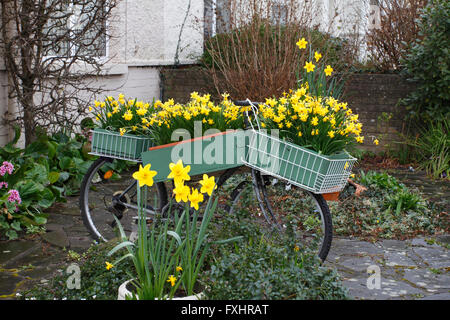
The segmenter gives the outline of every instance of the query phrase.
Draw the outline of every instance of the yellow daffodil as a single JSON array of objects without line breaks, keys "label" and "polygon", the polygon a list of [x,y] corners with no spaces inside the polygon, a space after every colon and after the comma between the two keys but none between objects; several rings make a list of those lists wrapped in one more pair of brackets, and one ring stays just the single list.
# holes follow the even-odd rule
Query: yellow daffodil
[{"label": "yellow daffodil", "polygon": [[148,164],[144,167],[143,168],[141,164],[139,167],[139,171],[133,173],[133,178],[139,182],[139,186],[141,187],[145,185],[150,186],[152,186],[154,182],[153,177],[158,173],[155,171],[150,171],[151,165],[152,164]]},{"label": "yellow daffodil", "polygon": [[132,120],[133,116],[133,114],[128,110],[123,116],[124,119],[128,121]]},{"label": "yellow daffodil", "polygon": [[177,202],[178,202],[182,201],[187,203],[190,192],[190,188],[187,186],[181,183],[179,185],[178,183],[174,189],[173,190],[174,195],[175,193],[175,198]]},{"label": "yellow daffodil", "polygon": [[300,49],[305,49],[308,43],[305,39],[304,37],[300,39],[299,39],[297,43],[296,44],[299,48]]},{"label": "yellow daffodil", "polygon": [[181,266],[177,266],[176,269],[177,272],[183,271],[183,268]]},{"label": "yellow daffodil", "polygon": [[316,50],[315,55],[316,62],[318,62],[322,57],[322,55],[318,52]]},{"label": "yellow daffodil", "polygon": [[315,65],[311,62],[306,62],[304,68],[305,70],[306,68],[307,73],[314,71],[315,67]]},{"label": "yellow daffodil", "polygon": [[335,136],[335,132],[333,131],[328,131],[328,135],[331,139],[332,138]]},{"label": "yellow daffodil", "polygon": [[207,193],[210,197],[213,191],[216,187],[215,181],[215,177],[214,176],[208,177],[208,175],[207,174],[203,174],[203,179],[199,182],[202,186],[200,192],[203,193]]},{"label": "yellow daffodil", "polygon": [[121,136],[122,136],[126,133],[126,129],[122,128],[120,128],[119,131]]},{"label": "yellow daffodil", "polygon": [[113,268],[114,266],[114,265],[106,261],[105,263],[106,265],[106,269],[109,270]]},{"label": "yellow daffodil", "polygon": [[199,203],[203,201],[204,199],[204,198],[203,194],[198,191],[197,189],[193,189],[189,196],[190,206],[197,210],[199,209]]},{"label": "yellow daffodil", "polygon": [[326,75],[326,76],[330,76],[334,70],[333,69],[330,65],[327,65],[326,69],[324,71]]},{"label": "yellow daffodil", "polygon": [[377,139],[375,139],[374,142],[375,145],[378,145],[379,144],[379,140]]},{"label": "yellow daffodil", "polygon": [[313,117],[311,121],[311,123],[313,126],[317,126],[318,124],[318,118],[317,117]]},{"label": "yellow daffodil", "polygon": [[167,281],[168,282],[170,282],[172,287],[176,285],[175,284],[177,279],[175,276],[171,275],[170,275]]},{"label": "yellow daffodil", "polygon": [[176,184],[181,184],[185,181],[189,181],[190,180],[190,176],[188,174],[190,170],[190,164],[185,167],[184,167],[181,159],[180,158],[176,164],[172,163],[169,164],[169,168],[171,171],[167,178],[172,179],[173,177],[175,185]]}]

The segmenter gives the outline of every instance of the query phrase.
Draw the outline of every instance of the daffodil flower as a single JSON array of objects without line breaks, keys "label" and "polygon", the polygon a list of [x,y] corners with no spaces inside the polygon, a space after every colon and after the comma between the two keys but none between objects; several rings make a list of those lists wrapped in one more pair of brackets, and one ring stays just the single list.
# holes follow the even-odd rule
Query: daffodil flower
[{"label": "daffodil flower", "polygon": [[197,189],[193,189],[189,196],[190,206],[197,210],[199,209],[199,203],[203,201],[204,199],[204,197],[202,193],[199,193]]},{"label": "daffodil flower", "polygon": [[175,193],[175,198],[177,202],[184,201],[182,202],[187,202],[190,194],[190,188],[187,186],[183,184],[177,184],[175,188],[173,190],[174,195]]},{"label": "daffodil flower", "polygon": [[326,76],[330,76],[332,74],[333,70],[333,68],[329,65],[327,65],[326,69],[324,71],[326,75]]},{"label": "daffodil flower", "polygon": [[109,270],[113,268],[114,266],[114,265],[106,261],[105,263],[106,265],[106,269]]},{"label": "daffodil flower", "polygon": [[318,52],[316,50],[315,55],[316,62],[318,62],[322,57],[322,55]]},{"label": "daffodil flower", "polygon": [[215,182],[215,178],[214,176],[210,177],[209,178],[207,174],[203,174],[203,180],[199,181],[202,186],[200,190],[201,193],[207,193],[210,197],[212,193],[212,192],[216,187],[217,189]]},{"label": "daffodil flower", "polygon": [[153,177],[158,173],[155,171],[150,171],[151,165],[152,164],[148,164],[144,167],[143,168],[141,164],[139,167],[139,171],[136,172],[132,175],[135,180],[138,180],[140,188],[141,187],[145,185],[150,186],[152,186],[154,182]]},{"label": "daffodil flower", "polygon": [[307,73],[314,71],[315,67],[315,65],[311,62],[306,62],[304,68],[305,70],[306,68]]},{"label": "daffodil flower", "polygon": [[167,178],[172,179],[173,177],[175,185],[176,184],[181,184],[185,181],[189,181],[190,180],[190,176],[188,174],[190,170],[190,166],[188,165],[184,167],[181,159],[180,158],[176,164],[172,163],[169,164],[169,168],[171,171]]},{"label": "daffodil flower", "polygon": [[300,39],[299,40],[296,44],[299,48],[300,49],[305,49],[308,43],[305,39],[304,37]]},{"label": "daffodil flower", "polygon": [[175,286],[176,280],[177,280],[175,276],[171,275],[170,275],[167,281],[168,282],[170,282],[172,287]]}]

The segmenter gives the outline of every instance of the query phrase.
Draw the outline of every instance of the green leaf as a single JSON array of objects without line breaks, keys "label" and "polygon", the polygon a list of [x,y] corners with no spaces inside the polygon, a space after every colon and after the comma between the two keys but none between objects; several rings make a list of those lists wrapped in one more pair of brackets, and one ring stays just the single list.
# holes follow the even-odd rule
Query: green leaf
[{"label": "green leaf", "polygon": [[63,182],[67,181],[70,177],[70,173],[65,171],[63,171],[59,173],[60,177],[59,175],[59,182]]},{"label": "green leaf", "polygon": [[43,225],[47,223],[47,218],[38,216],[37,215],[34,219],[35,222],[39,225]]},{"label": "green leaf", "polygon": [[18,190],[20,194],[22,199],[26,199],[27,197],[39,195],[44,189],[43,185],[37,182],[31,181],[25,181],[24,183],[18,186]]},{"label": "green leaf", "polygon": [[48,179],[51,184],[52,184],[58,181],[60,177],[60,173],[55,171],[53,171],[48,174]]},{"label": "green leaf", "polygon": [[13,240],[17,239],[18,236],[16,231],[10,229],[10,231],[9,229],[6,233],[6,237],[7,236],[9,240]]},{"label": "green leaf", "polygon": [[11,227],[16,230],[19,231],[21,230],[20,222],[18,221],[13,221],[15,222],[11,223]]},{"label": "green leaf", "polygon": [[67,157],[63,157],[59,162],[59,165],[62,170],[66,170],[70,168],[75,167],[75,163],[74,162],[71,158]]}]

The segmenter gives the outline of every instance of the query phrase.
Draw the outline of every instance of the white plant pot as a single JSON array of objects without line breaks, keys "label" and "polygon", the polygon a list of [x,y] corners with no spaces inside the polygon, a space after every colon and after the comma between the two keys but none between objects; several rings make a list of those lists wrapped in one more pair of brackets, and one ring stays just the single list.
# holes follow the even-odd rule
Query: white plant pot
[{"label": "white plant pot", "polygon": [[[132,294],[127,288],[127,284],[132,280],[129,280],[121,284],[118,290],[118,300],[126,300],[126,298],[125,298],[128,294],[131,298]],[[204,296],[203,293],[193,295],[184,297],[175,297],[171,299],[173,300],[199,300]]]}]

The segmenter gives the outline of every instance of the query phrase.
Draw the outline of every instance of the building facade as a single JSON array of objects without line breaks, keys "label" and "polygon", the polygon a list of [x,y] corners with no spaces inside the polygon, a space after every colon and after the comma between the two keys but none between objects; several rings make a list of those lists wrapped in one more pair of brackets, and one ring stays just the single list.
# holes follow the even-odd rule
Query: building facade
[{"label": "building facade", "polygon": [[[204,38],[226,31],[226,24],[230,14],[227,8],[230,1],[239,2],[251,0],[121,0],[115,10],[113,20],[107,24],[112,36],[105,41],[107,63],[101,76],[97,81],[106,91],[109,96],[124,93],[128,97],[134,97],[148,101],[161,98],[160,75],[160,67],[167,66],[196,64],[203,51]],[[340,36],[357,35],[362,37],[367,27],[367,15],[370,11],[370,0],[312,0],[317,11],[314,22]],[[17,113],[16,102],[8,98],[8,80],[4,63],[0,56],[0,115]],[[0,126],[0,146],[5,145],[12,137],[13,131],[2,122]],[[278,13],[290,9],[280,0],[273,0]],[[305,0],[298,0],[301,6]]]}]

